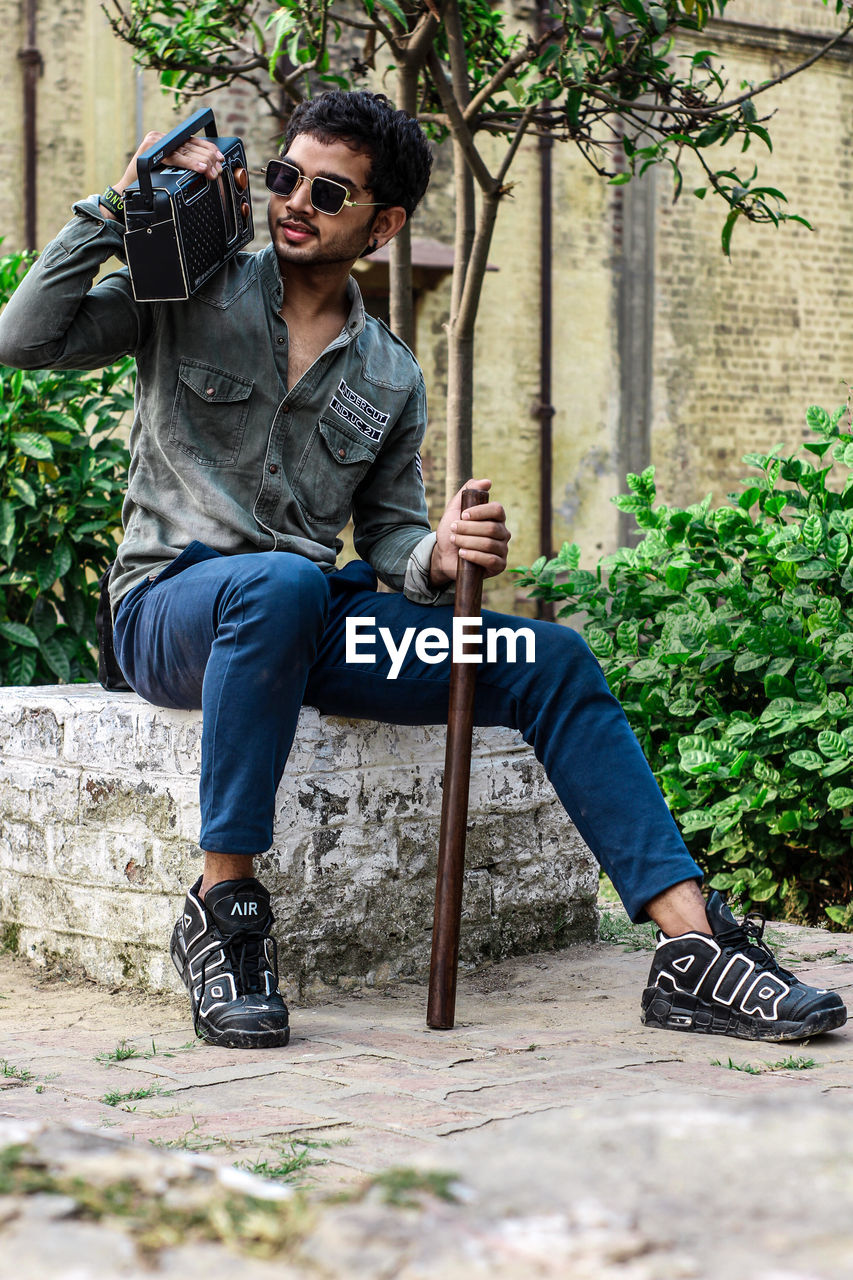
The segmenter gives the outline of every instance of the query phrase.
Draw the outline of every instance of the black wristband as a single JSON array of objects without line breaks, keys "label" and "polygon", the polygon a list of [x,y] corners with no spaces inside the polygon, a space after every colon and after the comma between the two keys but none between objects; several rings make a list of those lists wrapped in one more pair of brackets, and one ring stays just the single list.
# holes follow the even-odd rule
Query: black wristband
[{"label": "black wristband", "polygon": [[117,219],[123,224],[126,222],[125,213],[125,204],[123,196],[111,186],[99,197],[99,203],[103,205],[110,210]]}]

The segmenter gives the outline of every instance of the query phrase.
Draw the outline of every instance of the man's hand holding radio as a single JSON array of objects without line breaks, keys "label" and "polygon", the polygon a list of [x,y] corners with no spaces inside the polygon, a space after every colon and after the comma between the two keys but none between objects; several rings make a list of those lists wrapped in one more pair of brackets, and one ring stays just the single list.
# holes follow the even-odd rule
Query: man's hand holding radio
[{"label": "man's hand holding radio", "polygon": [[[174,167],[185,168],[205,175],[210,179],[215,179],[220,175],[224,158],[216,145],[204,137],[192,137],[188,141],[164,158],[164,163]],[[137,157],[154,146],[166,135],[162,132],[150,131],[145,136],[131,159],[123,176],[111,189],[121,195],[127,187],[137,179]],[[102,205],[107,218],[117,221],[116,215],[106,205]]]}]

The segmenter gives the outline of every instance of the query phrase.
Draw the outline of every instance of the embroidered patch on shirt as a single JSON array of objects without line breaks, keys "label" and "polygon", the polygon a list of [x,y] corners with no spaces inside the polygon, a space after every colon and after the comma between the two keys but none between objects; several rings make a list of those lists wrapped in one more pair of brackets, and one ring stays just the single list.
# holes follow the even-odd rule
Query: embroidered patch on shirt
[{"label": "embroidered patch on shirt", "polygon": [[379,428],[364,422],[359,416],[342,403],[337,397],[333,396],[329,406],[359,432],[373,441],[380,441],[383,434]]},{"label": "embroidered patch on shirt", "polygon": [[351,389],[342,378],[338,387],[338,394],[357,408],[363,414],[381,427],[385,426],[389,420],[389,415],[380,411]]}]

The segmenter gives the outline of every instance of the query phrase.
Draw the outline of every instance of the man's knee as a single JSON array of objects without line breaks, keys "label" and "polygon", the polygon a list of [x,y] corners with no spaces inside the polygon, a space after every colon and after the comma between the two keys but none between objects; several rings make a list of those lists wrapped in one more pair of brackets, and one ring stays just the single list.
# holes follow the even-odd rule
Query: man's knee
[{"label": "man's knee", "polygon": [[535,686],[544,685],[549,691],[571,686],[574,696],[580,696],[584,693],[595,694],[605,691],[606,683],[601,667],[581,634],[570,628],[557,623],[537,620],[527,624],[532,628],[535,639],[535,663],[530,670]]}]

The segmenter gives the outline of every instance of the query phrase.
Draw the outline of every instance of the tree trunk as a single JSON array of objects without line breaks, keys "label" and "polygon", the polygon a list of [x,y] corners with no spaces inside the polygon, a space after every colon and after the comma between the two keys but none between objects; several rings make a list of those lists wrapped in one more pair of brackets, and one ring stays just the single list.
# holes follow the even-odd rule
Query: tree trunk
[{"label": "tree trunk", "polygon": [[475,191],[473,177],[459,145],[454,142],[453,147],[456,198],[454,260],[451,290],[451,307],[447,330],[448,354],[448,378],[446,412],[446,474],[445,497],[446,503],[472,475],[473,461],[472,429],[473,425],[473,377],[474,355],[473,325],[465,335],[459,328],[459,319],[475,235]]},{"label": "tree trunk", "polygon": [[[409,221],[389,244],[390,327],[413,351],[415,344],[415,318],[414,309],[410,222]],[[410,67],[401,62],[397,69],[397,107],[414,116],[417,110],[417,93],[420,70],[418,66]]]}]

